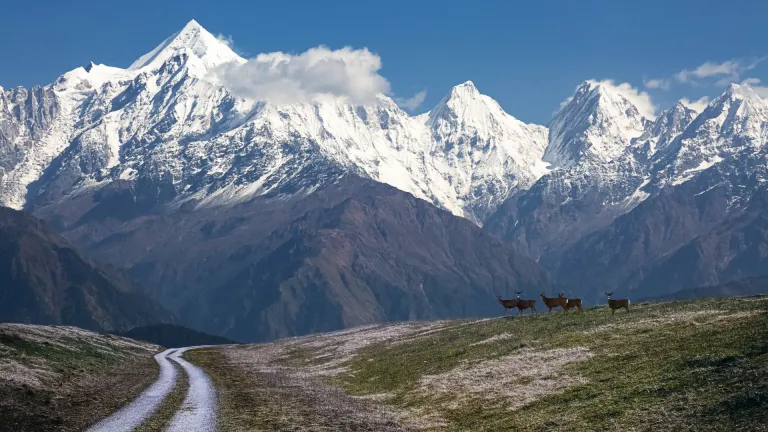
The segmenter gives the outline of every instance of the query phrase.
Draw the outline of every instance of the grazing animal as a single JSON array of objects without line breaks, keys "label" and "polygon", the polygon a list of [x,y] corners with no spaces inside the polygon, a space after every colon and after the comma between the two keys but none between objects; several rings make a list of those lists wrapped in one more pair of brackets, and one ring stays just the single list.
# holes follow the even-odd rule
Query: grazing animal
[{"label": "grazing animal", "polygon": [[545,296],[544,291],[540,295],[543,300],[544,304],[548,307],[550,314],[552,309],[556,307],[561,307],[565,310],[566,305],[568,300],[562,296],[562,294],[558,297],[554,298],[550,298]]},{"label": "grazing animal", "polygon": [[617,300],[611,298],[614,292],[606,293],[608,297],[608,305],[611,309],[613,314],[615,314],[615,310],[623,308],[629,311],[629,307],[630,301],[627,299],[621,299]]},{"label": "grazing animal", "polygon": [[517,305],[518,313],[520,316],[525,309],[531,309],[531,314],[537,313],[535,306],[536,301],[535,299],[529,300],[524,300],[519,298],[522,293],[522,291],[516,292],[518,299]]},{"label": "grazing animal", "polygon": [[[576,298],[578,299],[574,299],[568,298],[566,304],[564,308],[566,312],[570,309],[576,307],[574,308],[578,308],[579,312],[582,312],[582,299]],[[560,293],[559,297],[564,299],[564,294]]]},{"label": "grazing animal", "polygon": [[501,304],[504,308],[504,315],[506,315],[508,309],[513,309],[517,307],[518,303],[518,299],[505,300],[500,297],[502,296],[498,296],[497,299],[500,305]]}]

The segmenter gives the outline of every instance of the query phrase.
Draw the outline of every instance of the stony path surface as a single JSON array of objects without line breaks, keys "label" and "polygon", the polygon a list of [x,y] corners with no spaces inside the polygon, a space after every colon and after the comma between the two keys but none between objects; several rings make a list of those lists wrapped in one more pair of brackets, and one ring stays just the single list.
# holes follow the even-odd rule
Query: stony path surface
[{"label": "stony path surface", "polygon": [[189,390],[182,406],[171,421],[168,431],[173,432],[191,431],[202,432],[216,431],[216,392],[211,380],[203,370],[181,358],[184,352],[190,349],[201,348],[205,346],[198,346],[179,349],[171,355],[171,359],[181,365],[189,377]]},{"label": "stony path surface", "polygon": [[128,432],[133,430],[154,414],[173,389],[177,382],[177,369],[170,361],[178,363],[189,377],[189,389],[182,406],[172,419],[168,431],[182,431],[211,432],[216,430],[216,393],[210,378],[199,368],[180,357],[188,350],[204,346],[169,349],[154,356],[160,367],[160,377],[132,402],[110,416],[90,428],[87,432]]},{"label": "stony path surface", "polygon": [[170,361],[169,356],[175,353],[177,349],[169,349],[154,356],[160,367],[160,375],[158,379],[132,402],[110,416],[88,429],[88,432],[112,432],[131,431],[152,415],[159,407],[174,387],[177,380],[177,370]]}]

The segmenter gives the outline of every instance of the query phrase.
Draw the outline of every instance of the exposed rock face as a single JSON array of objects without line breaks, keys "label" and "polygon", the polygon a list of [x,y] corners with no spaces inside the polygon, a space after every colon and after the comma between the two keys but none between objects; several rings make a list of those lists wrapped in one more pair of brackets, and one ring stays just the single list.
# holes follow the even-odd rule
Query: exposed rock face
[{"label": "exposed rock face", "polygon": [[25,213],[0,207],[0,321],[42,324],[72,325],[94,330],[124,330],[140,325],[174,321],[173,316],[158,304],[146,297],[142,289],[128,278],[123,272],[106,265],[94,262],[85,257],[41,221]]},{"label": "exposed rock face", "polygon": [[411,117],[385,95],[362,107],[337,98],[311,102],[279,103],[241,99],[220,83],[217,67],[246,62],[194,21],[126,69],[91,63],[62,75],[55,83],[42,88],[9,90],[0,95],[0,159],[4,170],[0,191],[0,206],[36,208],[121,179],[144,184],[159,191],[159,202],[175,206],[194,199],[202,206],[229,205],[272,193],[302,194],[333,181],[337,172],[352,173],[391,185],[480,224],[497,206],[515,191],[527,188],[548,170],[542,156],[548,140],[546,127],[526,124],[505,113],[493,99],[480,93],[470,81],[456,86],[431,112]]},{"label": "exposed rock face", "polygon": [[669,299],[671,300],[703,298],[733,297],[736,296],[751,296],[768,294],[768,278],[764,277],[749,277],[751,278],[740,279],[730,282],[717,285],[709,285],[685,289],[661,296],[651,296],[650,299]]},{"label": "exposed rock face", "polygon": [[[123,224],[118,217],[129,213],[134,201],[130,192],[118,191],[108,199],[109,206],[83,207],[73,219],[58,218],[61,230],[93,254],[130,269],[131,274],[148,286],[158,287],[155,292],[160,301],[178,311],[182,320],[204,330],[239,340],[258,340],[337,329],[348,326],[394,320],[497,315],[496,295],[513,295],[514,290],[555,289],[540,266],[465,219],[459,218],[395,188],[354,176],[346,176],[304,198],[281,199],[264,197],[232,207],[139,216]],[[91,196],[81,200],[94,206]],[[108,208],[120,209],[114,214],[106,212]],[[77,198],[68,209],[76,208]]]},{"label": "exposed rock face", "polygon": [[[755,273],[761,259],[758,237],[747,239],[741,230],[759,230],[759,198],[765,178],[768,102],[747,86],[733,85],[699,114],[679,102],[654,118],[645,117],[621,89],[608,83],[585,81],[546,127],[519,122],[469,81],[455,87],[429,113],[409,116],[384,94],[370,105],[358,106],[339,99],[284,104],[238,98],[216,78],[217,67],[246,62],[194,21],[125,69],[93,64],[66,73],[48,87],[0,90],[0,203],[34,212],[92,255],[129,270],[161,301],[197,328],[242,339],[261,339],[384,320],[486,314],[483,296],[517,287],[551,287],[541,269],[515,251],[526,253],[569,285],[571,293],[590,297],[606,288],[661,293],[685,287],[678,284],[714,283]],[[430,204],[484,227],[482,232],[433,208]],[[508,244],[502,247],[486,233],[499,237]],[[446,302],[447,293],[461,300]]]},{"label": "exposed rock face", "polygon": [[[569,168],[555,170],[541,178],[533,187],[512,197],[488,220],[485,227],[535,257],[559,279],[571,283],[575,291],[598,299],[602,290],[633,290],[640,296],[660,295],[696,285],[714,284],[760,273],[766,259],[759,254],[760,246],[748,246],[743,242],[760,242],[760,235],[744,240],[742,221],[758,224],[765,207],[760,207],[767,174],[768,102],[748,87],[733,85],[698,115],[679,104],[663,113],[637,138],[628,140],[623,154],[615,159],[604,158],[596,165],[584,157]],[[579,111],[566,105],[565,111]],[[755,225],[749,225],[754,232],[760,231]],[[606,135],[598,134],[604,143]]]}]

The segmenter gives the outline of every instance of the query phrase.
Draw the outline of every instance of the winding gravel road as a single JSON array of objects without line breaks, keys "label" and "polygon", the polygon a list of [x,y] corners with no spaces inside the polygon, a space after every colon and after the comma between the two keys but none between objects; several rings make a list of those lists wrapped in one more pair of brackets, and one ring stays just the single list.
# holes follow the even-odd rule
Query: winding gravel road
[{"label": "winding gravel road", "polygon": [[189,389],[183,404],[172,420],[168,431],[216,431],[216,399],[215,390],[208,376],[199,368],[181,358],[184,352],[205,346],[198,346],[175,349],[169,349],[153,356],[160,366],[160,377],[133,401],[110,416],[88,429],[87,432],[128,432],[133,430],[156,412],[177,383],[177,370],[169,360],[179,363],[189,378]]},{"label": "winding gravel road", "polygon": [[210,379],[203,370],[181,358],[184,352],[190,349],[201,348],[206,346],[198,346],[196,347],[182,348],[173,353],[170,357],[182,367],[188,375],[190,384],[188,392],[182,406],[173,418],[167,431],[176,432],[196,431],[201,432],[216,431],[216,396],[214,387]]},{"label": "winding gravel road", "polygon": [[177,379],[177,373],[176,369],[167,357],[177,349],[169,349],[154,356],[160,367],[160,375],[158,379],[132,402],[105,419],[90,428],[87,432],[107,432],[130,431],[155,412],[171,391],[176,383]]}]

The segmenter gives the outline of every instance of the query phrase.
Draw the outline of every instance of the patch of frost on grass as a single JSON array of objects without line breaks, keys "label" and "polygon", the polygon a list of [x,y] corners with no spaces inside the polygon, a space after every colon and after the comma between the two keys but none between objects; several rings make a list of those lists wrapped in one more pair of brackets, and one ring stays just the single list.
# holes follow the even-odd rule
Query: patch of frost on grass
[{"label": "patch of frost on grass", "polygon": [[285,356],[292,349],[317,349],[312,359],[316,361],[320,360],[320,364],[309,366],[295,372],[296,376],[334,376],[346,371],[346,368],[339,366],[349,360],[362,349],[373,344],[386,341],[395,342],[401,340],[417,333],[421,334],[437,327],[444,325],[443,321],[426,323],[420,322],[411,322],[399,324],[370,326],[303,338],[298,338],[278,343],[282,348]]},{"label": "patch of frost on grass", "polygon": [[5,383],[9,383],[15,385],[26,385],[32,388],[38,389],[43,388],[43,382],[40,378],[49,378],[58,375],[48,370],[37,368],[17,362],[11,359],[0,359],[0,382]]},{"label": "patch of frost on grass", "polygon": [[570,363],[582,361],[592,357],[592,353],[586,348],[579,347],[567,349],[556,349],[544,351],[524,350],[516,354],[472,364],[465,364],[443,374],[423,376],[420,381],[420,391],[426,395],[452,395],[453,404],[458,405],[463,398],[476,397],[487,399],[507,399],[509,410],[515,410],[548,395],[562,391],[570,386],[586,382],[585,378],[566,374],[562,367]]},{"label": "patch of frost on grass", "polygon": [[587,334],[591,334],[620,329],[641,330],[667,324],[673,324],[683,322],[692,322],[697,319],[708,318],[715,320],[723,316],[727,316],[728,311],[711,309],[706,310],[683,312],[674,313],[656,317],[646,318],[630,321],[620,322],[602,325],[586,331]]},{"label": "patch of frost on grass", "polygon": [[515,336],[509,333],[502,333],[497,335],[496,335],[486,339],[470,344],[470,346],[475,346],[493,343],[498,341],[511,339]]}]

